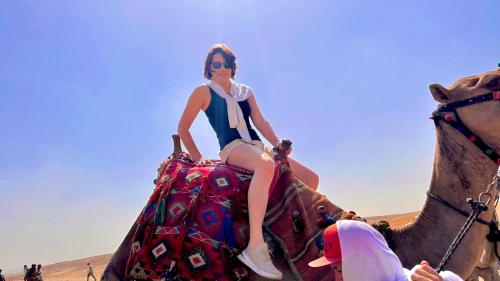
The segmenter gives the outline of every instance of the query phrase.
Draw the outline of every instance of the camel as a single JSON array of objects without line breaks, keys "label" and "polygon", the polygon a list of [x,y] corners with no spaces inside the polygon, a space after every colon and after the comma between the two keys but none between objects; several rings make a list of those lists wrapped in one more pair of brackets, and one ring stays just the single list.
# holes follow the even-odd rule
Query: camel
[{"label": "camel", "polygon": [[482,255],[481,256],[479,264],[475,267],[471,275],[467,279],[467,281],[480,281],[479,277],[486,281],[500,281],[500,276],[498,273],[498,259],[494,252],[494,243],[486,243],[486,246]]},{"label": "camel", "polygon": [[[467,126],[477,139],[482,141],[492,149],[489,154],[497,155],[500,151],[500,107],[498,103],[500,99],[500,70],[495,70],[479,75],[470,76],[459,79],[447,88],[437,84],[430,85],[429,89],[434,99],[441,105],[459,101],[494,92],[492,101],[457,108],[455,112],[439,112],[434,114],[437,138],[433,172],[428,194],[421,213],[413,222],[400,228],[386,232],[386,237],[405,267],[410,268],[422,260],[428,260],[433,267],[438,264],[466,219],[464,212],[469,213],[471,208],[466,202],[466,198],[478,198],[492,180],[498,169],[499,160],[491,159],[470,140],[452,126],[452,121],[460,119]],[[488,226],[482,223],[475,222],[444,268],[458,274],[463,278],[470,276],[482,253],[487,241],[485,237],[489,230]],[[107,266],[101,280],[104,281],[127,280],[124,273],[135,225],[133,225]],[[312,221],[316,221],[315,207],[320,204],[336,217],[345,212],[322,195],[307,188],[299,188],[300,195],[308,211]],[[290,272],[290,268],[280,259],[274,261],[284,273],[284,280],[295,280],[297,275]],[[483,212],[480,217],[481,222],[488,222],[492,219],[493,211],[492,205],[494,200],[490,200],[487,211]],[[255,275],[250,275],[250,280],[266,280]],[[331,277],[326,269],[324,280]],[[304,185],[296,179],[295,182],[299,187]]]},{"label": "camel", "polygon": [[[498,168],[498,164],[491,159],[460,132],[445,121],[440,120],[436,122],[437,140],[433,173],[428,193],[439,196],[458,209],[466,211],[470,209],[464,198],[477,198],[485,189],[491,181]],[[424,259],[435,265],[439,262],[448,247],[458,232],[465,219],[463,215],[430,196],[428,196],[421,213],[415,221],[403,228],[394,230],[389,236],[395,246],[394,250],[404,265],[409,267]],[[453,112],[447,119],[455,119],[460,118],[467,127],[478,137],[495,151],[500,151],[500,109],[497,102],[485,102],[455,109],[458,116]],[[430,85],[431,94],[438,103],[445,104],[472,98],[486,93],[500,90],[500,71],[496,70],[479,75],[465,77],[458,80],[447,88],[437,84]],[[489,226],[479,223],[475,223],[449,262],[447,268],[455,272],[464,278],[470,275],[478,262],[487,241],[485,237],[489,230]],[[494,199],[489,201],[489,209],[479,217],[486,222],[492,220]]]},{"label": "camel", "polygon": [[[473,272],[467,279],[467,281],[479,281],[480,276],[483,280],[490,281],[500,281],[500,276],[498,272],[498,268],[499,268],[498,264],[499,260],[495,252],[495,246],[497,249],[497,253],[500,253],[500,246],[497,241],[497,244],[491,243],[486,243],[486,246],[480,259],[479,264],[475,268]],[[498,219],[499,209],[500,211],[500,206],[497,205],[495,211]]]}]

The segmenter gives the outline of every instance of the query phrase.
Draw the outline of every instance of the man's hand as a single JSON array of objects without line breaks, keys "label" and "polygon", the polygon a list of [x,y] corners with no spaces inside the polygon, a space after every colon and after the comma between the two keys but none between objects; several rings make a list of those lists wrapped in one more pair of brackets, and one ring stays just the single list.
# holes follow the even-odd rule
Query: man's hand
[{"label": "man's hand", "polygon": [[412,273],[411,278],[412,281],[440,281],[444,280],[437,272],[434,268],[431,267],[427,261],[422,261],[419,266],[415,269],[414,273]]}]

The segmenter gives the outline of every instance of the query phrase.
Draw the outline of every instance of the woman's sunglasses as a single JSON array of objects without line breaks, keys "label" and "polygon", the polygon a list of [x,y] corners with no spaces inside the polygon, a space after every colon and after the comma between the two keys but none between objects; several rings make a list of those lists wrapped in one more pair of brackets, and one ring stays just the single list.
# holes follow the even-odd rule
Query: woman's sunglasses
[{"label": "woman's sunglasses", "polygon": [[230,65],[226,62],[223,63],[223,64],[220,62],[212,62],[212,67],[215,69],[220,69],[224,64],[224,68],[229,69],[233,66]]}]

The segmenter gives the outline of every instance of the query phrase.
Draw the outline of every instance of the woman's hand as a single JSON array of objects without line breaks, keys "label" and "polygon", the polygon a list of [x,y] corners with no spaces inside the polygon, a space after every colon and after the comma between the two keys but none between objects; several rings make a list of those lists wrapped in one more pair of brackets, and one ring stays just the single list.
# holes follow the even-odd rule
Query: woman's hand
[{"label": "woman's hand", "polygon": [[201,158],[193,163],[196,165],[212,165],[213,163],[212,161],[204,157],[201,157]]},{"label": "woman's hand", "polygon": [[277,151],[282,151],[282,152],[284,156],[289,156],[287,155],[291,154],[292,150],[292,146],[289,146],[288,150],[286,151],[284,151],[283,144],[283,140],[280,140],[276,145],[275,147],[279,150]]},{"label": "woman's hand", "polygon": [[422,261],[416,268],[412,274],[411,275],[411,280],[414,281],[440,281],[444,280],[437,272],[434,268],[431,267],[427,261]]}]

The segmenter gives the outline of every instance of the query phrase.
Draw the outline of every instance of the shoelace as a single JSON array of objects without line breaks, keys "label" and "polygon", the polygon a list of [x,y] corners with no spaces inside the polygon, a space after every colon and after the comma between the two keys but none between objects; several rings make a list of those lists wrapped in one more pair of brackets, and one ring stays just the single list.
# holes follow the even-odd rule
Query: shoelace
[{"label": "shoelace", "polygon": [[271,258],[270,255],[272,252],[271,250],[262,248],[261,250],[264,262],[271,262]]}]

